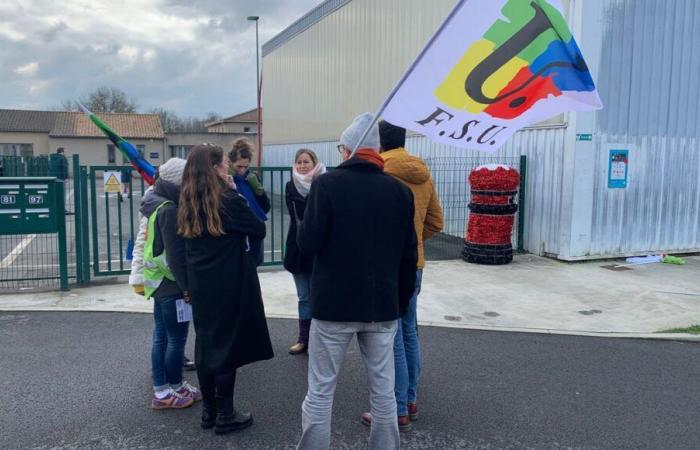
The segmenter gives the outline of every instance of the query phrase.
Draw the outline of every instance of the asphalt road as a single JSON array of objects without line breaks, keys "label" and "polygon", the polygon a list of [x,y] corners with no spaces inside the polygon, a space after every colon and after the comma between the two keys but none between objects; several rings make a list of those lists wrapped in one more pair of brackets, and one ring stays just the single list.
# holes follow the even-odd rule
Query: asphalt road
[{"label": "asphalt road", "polygon": [[[402,434],[403,448],[410,449],[627,449],[698,449],[700,406],[700,345],[688,343],[609,339],[424,328],[420,329],[425,364],[419,397],[420,417],[411,433]],[[307,357],[285,354],[295,335],[295,320],[269,320],[276,358],[246,367],[240,371],[236,397],[237,406],[253,411],[255,426],[237,434],[218,436],[197,427],[201,405],[180,411],[151,411],[148,407],[150,388],[149,348],[152,318],[147,315],[107,313],[0,313],[0,381],[4,402],[0,416],[0,448],[70,449],[75,448],[237,448],[242,449],[293,448],[300,434],[300,405],[305,394]],[[358,419],[368,405],[364,369],[355,343],[345,361],[336,396],[333,420],[333,448],[366,449],[367,430]],[[192,341],[188,342],[188,354],[192,354]],[[185,372],[194,383],[194,374]]]}]

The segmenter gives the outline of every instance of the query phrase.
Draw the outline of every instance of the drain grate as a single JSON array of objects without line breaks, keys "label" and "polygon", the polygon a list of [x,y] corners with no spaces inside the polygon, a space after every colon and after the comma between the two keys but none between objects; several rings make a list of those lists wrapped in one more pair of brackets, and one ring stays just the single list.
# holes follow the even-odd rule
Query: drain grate
[{"label": "drain grate", "polygon": [[633,270],[632,268],[627,266],[613,265],[604,265],[600,267],[606,269],[613,271],[626,271]]},{"label": "drain grate", "polygon": [[589,316],[587,315],[602,314],[603,312],[603,311],[595,309],[591,310],[584,310],[578,311],[579,314]]}]

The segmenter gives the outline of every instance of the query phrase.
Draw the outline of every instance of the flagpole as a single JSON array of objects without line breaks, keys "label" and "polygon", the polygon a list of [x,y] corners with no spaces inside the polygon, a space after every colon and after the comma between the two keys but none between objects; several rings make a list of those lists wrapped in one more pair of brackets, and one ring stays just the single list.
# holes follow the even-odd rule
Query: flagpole
[{"label": "flagpole", "polygon": [[395,95],[398,90],[406,80],[430,48],[434,42],[444,29],[451,21],[453,19],[457,12],[468,0],[460,0],[448,15],[413,62],[409,67],[384,101],[374,116],[374,118],[361,137],[356,146],[352,151],[351,156],[352,157],[366,138],[372,128],[378,121],[384,111]]}]

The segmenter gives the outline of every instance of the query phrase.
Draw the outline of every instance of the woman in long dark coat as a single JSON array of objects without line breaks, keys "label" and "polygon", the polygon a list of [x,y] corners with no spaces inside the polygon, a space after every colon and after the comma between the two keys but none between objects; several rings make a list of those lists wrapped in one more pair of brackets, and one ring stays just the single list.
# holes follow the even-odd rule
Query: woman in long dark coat
[{"label": "woman in long dark coat", "polygon": [[234,410],[233,395],[237,368],[253,362],[269,359],[273,356],[254,259],[249,255],[250,241],[264,239],[266,226],[253,213],[247,205],[246,200],[237,193],[228,179],[228,161],[220,147],[209,145],[195,146],[188,158],[183,177],[178,221],[179,231],[186,239],[187,270],[189,294],[193,309],[193,320],[196,332],[195,359],[204,404],[201,424],[203,428],[213,428],[219,434],[244,428],[252,424],[251,413]]}]

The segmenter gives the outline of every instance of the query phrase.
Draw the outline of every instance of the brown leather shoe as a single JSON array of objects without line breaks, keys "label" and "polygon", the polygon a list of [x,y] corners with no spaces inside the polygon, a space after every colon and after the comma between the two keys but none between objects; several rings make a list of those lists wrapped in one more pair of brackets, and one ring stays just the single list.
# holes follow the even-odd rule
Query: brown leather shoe
[{"label": "brown leather shoe", "polygon": [[[398,426],[400,432],[405,432],[410,431],[412,427],[411,422],[409,416],[398,416]],[[367,426],[371,426],[372,418],[371,413],[366,412],[361,415],[361,422]]]},{"label": "brown leather shoe", "polygon": [[308,346],[307,344],[299,343],[299,342],[291,346],[289,350],[289,354],[294,355],[302,354],[307,352],[308,350]]},{"label": "brown leather shoe", "polygon": [[402,432],[410,431],[412,427],[411,421],[408,415],[404,415],[406,416],[398,416],[398,421],[399,431]]},{"label": "brown leather shoe", "polygon": [[415,403],[408,403],[408,414],[411,421],[416,421],[418,418],[418,413],[417,404]]}]

